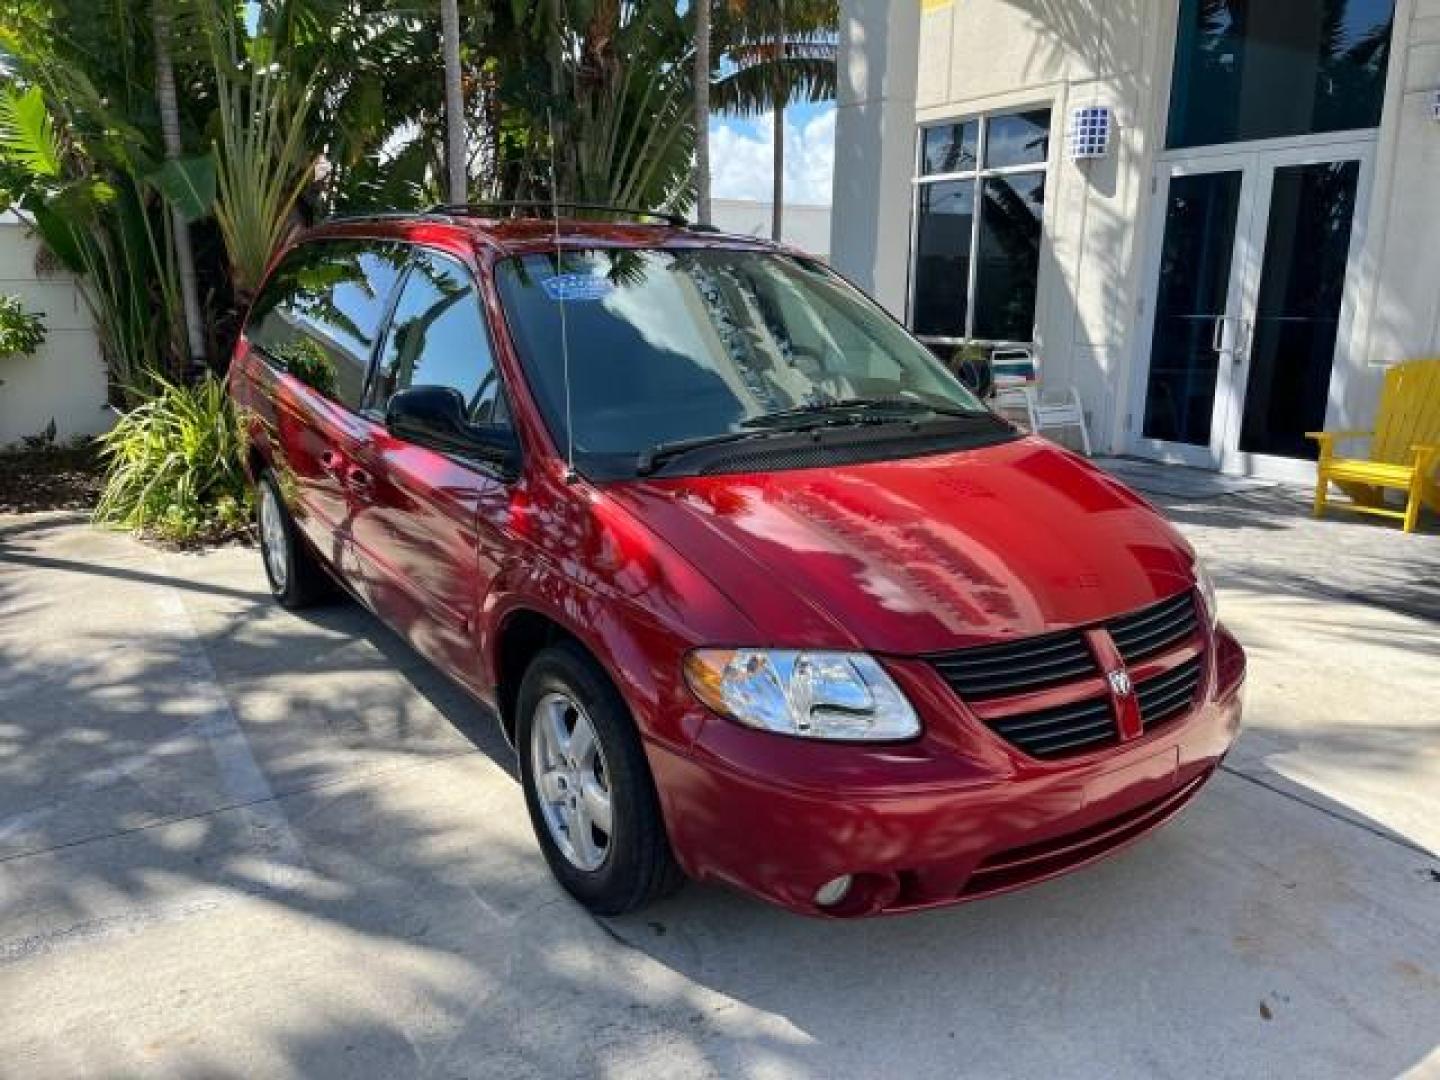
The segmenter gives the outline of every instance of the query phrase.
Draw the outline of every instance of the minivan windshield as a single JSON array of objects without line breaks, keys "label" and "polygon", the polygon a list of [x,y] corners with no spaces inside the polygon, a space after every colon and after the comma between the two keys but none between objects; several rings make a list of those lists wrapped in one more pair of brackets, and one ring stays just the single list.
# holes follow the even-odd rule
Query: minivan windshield
[{"label": "minivan windshield", "polygon": [[983,405],[920,344],[866,298],[816,261],[778,253],[706,249],[588,249],[529,255],[503,260],[496,269],[499,290],[513,339],[550,431],[562,450],[567,446],[566,349],[562,347],[562,325],[568,338],[569,414],[577,464],[587,472],[617,477],[646,471],[647,455],[685,450],[693,445],[835,426],[990,417]]}]

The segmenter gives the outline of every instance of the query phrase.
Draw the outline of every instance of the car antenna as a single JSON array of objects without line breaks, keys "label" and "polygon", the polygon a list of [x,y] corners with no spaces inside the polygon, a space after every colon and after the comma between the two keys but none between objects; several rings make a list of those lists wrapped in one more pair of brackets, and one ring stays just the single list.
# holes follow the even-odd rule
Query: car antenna
[{"label": "car antenna", "polygon": [[556,252],[557,300],[560,321],[566,438],[566,465],[565,482],[574,484],[578,476],[575,465],[573,420],[567,314],[566,307],[563,257],[559,211],[557,154],[552,112],[547,109],[547,125],[549,133],[550,149],[552,220]]}]

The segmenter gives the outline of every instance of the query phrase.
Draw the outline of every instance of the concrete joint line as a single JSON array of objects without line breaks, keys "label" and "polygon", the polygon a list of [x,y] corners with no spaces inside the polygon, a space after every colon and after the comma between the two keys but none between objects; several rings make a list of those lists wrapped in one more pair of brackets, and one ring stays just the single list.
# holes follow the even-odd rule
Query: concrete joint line
[{"label": "concrete joint line", "polygon": [[1337,821],[1358,829],[1396,846],[1432,859],[1440,856],[1417,843],[1381,828],[1362,822],[1312,801],[1276,785],[1254,776],[1238,771],[1232,766],[1222,764],[1219,770],[1272,793],[1325,815]]},{"label": "concrete joint line", "polygon": [[199,731],[207,742],[224,788],[232,802],[239,804],[249,826],[256,851],[265,857],[266,881],[273,889],[288,890],[307,863],[282,807],[255,758],[246,737],[220,685],[206,648],[177,590],[168,587],[155,592],[157,609],[167,625],[184,638],[185,647],[178,651],[178,664],[192,685],[197,704],[201,706]]}]

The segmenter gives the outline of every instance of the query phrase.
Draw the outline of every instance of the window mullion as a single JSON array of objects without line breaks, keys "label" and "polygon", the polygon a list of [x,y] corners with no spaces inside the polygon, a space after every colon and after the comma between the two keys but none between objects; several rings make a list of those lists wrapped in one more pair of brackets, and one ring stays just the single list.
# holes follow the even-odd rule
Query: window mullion
[{"label": "window mullion", "polygon": [[987,162],[989,129],[989,118],[984,118],[980,121],[977,142],[977,169],[972,187],[972,226],[966,300],[965,336],[967,340],[974,340],[975,308],[979,266],[980,217],[982,208],[983,171]]}]

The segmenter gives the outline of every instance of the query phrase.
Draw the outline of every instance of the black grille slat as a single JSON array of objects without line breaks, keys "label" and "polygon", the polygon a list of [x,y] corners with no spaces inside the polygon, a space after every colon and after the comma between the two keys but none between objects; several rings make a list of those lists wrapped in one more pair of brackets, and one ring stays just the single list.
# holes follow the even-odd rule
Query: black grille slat
[{"label": "black grille slat", "polygon": [[1163,696],[1172,690],[1186,684],[1192,689],[1198,678],[1198,669],[1191,661],[1154,678],[1147,680],[1138,687],[1137,696],[1143,701],[1149,696]]},{"label": "black grille slat", "polygon": [[1133,629],[1142,627],[1151,622],[1190,608],[1191,604],[1189,593],[1183,593],[1164,601],[1161,601],[1138,612],[1112,620],[1112,626],[1121,629]]},{"label": "black grille slat", "polygon": [[1058,637],[1048,636],[1011,644],[979,647],[962,652],[940,656],[934,660],[938,666],[967,668],[975,666],[988,667],[998,665],[1013,664],[1018,658],[1033,659],[1039,662],[1053,653],[1061,652],[1071,655],[1089,655],[1088,648],[1078,635],[1066,634]]},{"label": "black grille slat", "polygon": [[1122,655],[1129,654],[1139,655],[1154,648],[1167,646],[1172,642],[1188,637],[1193,631],[1195,624],[1193,617],[1182,613],[1167,622],[1156,624],[1142,632],[1114,632],[1112,636],[1117,648],[1121,651]]},{"label": "black grille slat", "polygon": [[992,721],[992,727],[998,732],[1008,737],[1047,728],[1063,727],[1067,724],[1097,718],[1108,718],[1110,710],[1106,700],[1084,702],[1074,706],[1067,706],[1046,710],[1042,713],[1026,713],[1013,718]]},{"label": "black grille slat", "polygon": [[[1094,669],[1093,662],[1077,663],[1065,668],[1046,669],[1042,672],[1018,672],[1010,675],[983,679],[964,679],[962,695],[973,698],[1001,696],[1007,694],[1025,692],[1093,673]],[[951,679],[952,685],[959,687],[960,680]]]},{"label": "black grille slat", "polygon": [[957,675],[984,675],[985,672],[1015,667],[1017,661],[1037,667],[1046,664],[1071,664],[1078,660],[1090,660],[1090,652],[1082,642],[1067,643],[1022,657],[983,657],[978,660],[964,660],[944,658],[936,661],[936,667],[943,671],[953,671]]},{"label": "black grille slat", "polygon": [[1098,673],[1094,659],[1083,637],[1077,632],[1068,632],[930,657],[937,670],[960,696],[971,699],[1016,694],[1039,689]]},{"label": "black grille slat", "polygon": [[1113,620],[1107,625],[1110,635],[1122,657],[1129,664],[1165,650],[1194,635],[1199,625],[1193,595],[1187,592],[1136,613]]},{"label": "black grille slat", "polygon": [[1108,699],[1095,699],[1025,714],[990,723],[993,730],[1030,756],[1043,759],[1057,757],[1072,751],[1113,742],[1117,739],[1118,733]]},{"label": "black grille slat", "polygon": [[1040,758],[1053,757],[1064,752],[1086,747],[1103,745],[1112,742],[1115,737],[1114,723],[1096,724],[1086,729],[1078,729],[1063,736],[1055,736],[1042,740],[1036,740],[1021,746],[1032,756]]},{"label": "black grille slat", "polygon": [[1136,694],[1143,724],[1148,729],[1175,717],[1191,706],[1198,691],[1201,679],[1201,660],[1197,657],[1136,686]]}]

